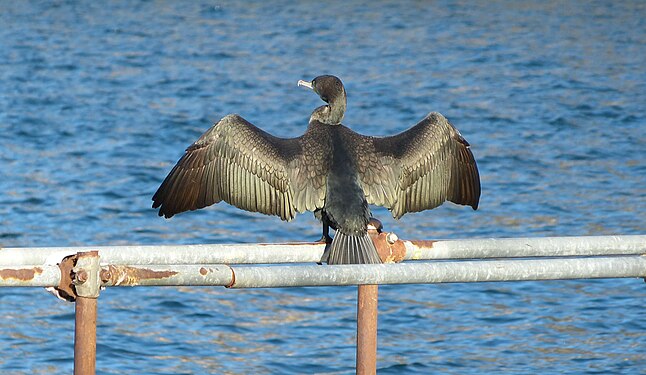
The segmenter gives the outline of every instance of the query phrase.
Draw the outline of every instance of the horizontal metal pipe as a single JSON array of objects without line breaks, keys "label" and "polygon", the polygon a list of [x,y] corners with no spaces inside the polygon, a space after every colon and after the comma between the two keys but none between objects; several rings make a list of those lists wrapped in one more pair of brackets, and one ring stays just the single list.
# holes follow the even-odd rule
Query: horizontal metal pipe
[{"label": "horizontal metal pipe", "polygon": [[226,265],[158,265],[140,266],[110,265],[102,268],[100,276],[101,277],[103,286],[177,286],[181,285],[188,286],[230,286],[234,281],[232,269]]},{"label": "horizontal metal pipe", "polygon": [[[320,261],[325,246],[320,243],[292,243],[290,244],[237,244],[117,246],[73,247],[9,248],[0,249],[0,267],[28,264],[57,264],[63,257],[81,252],[98,250],[102,264],[136,265],[169,264],[245,264],[278,263],[311,263]],[[407,249],[405,259],[473,259],[519,257],[590,256],[615,255],[637,255],[646,253],[646,235],[630,235],[626,236],[547,237],[535,238],[480,239],[428,241],[403,241]]]},{"label": "horizontal metal pipe", "polygon": [[65,257],[76,253],[97,250],[103,264],[135,265],[186,264],[238,264],[285,263],[312,263],[320,260],[324,250],[324,243],[286,243],[284,244],[211,244],[189,245],[150,245],[128,246],[56,247],[26,248],[8,248],[0,249],[0,267],[7,265],[36,264],[57,264]]},{"label": "horizontal metal pipe", "polygon": [[5,286],[36,287],[38,286],[43,287],[58,286],[60,282],[61,276],[60,270],[58,266],[46,265],[5,266],[0,264],[0,287]]},{"label": "horizontal metal pipe", "polygon": [[618,256],[616,257],[532,259],[465,261],[453,261],[368,265],[316,266],[232,267],[235,274],[235,282],[231,287],[238,288],[313,286],[376,284],[450,283],[471,282],[512,281],[596,278],[646,277],[646,256]]},{"label": "horizontal metal pipe", "polygon": [[[138,266],[113,265],[103,266],[101,274],[102,286],[133,286],[137,285],[160,286],[200,285],[205,286],[230,286],[239,288],[314,286],[377,284],[397,284],[508,281],[601,278],[646,277],[646,256],[616,256],[610,257],[534,259],[488,260],[474,261],[448,261],[371,265],[320,266],[315,265],[265,266],[187,265],[160,265]],[[60,281],[60,270],[55,266],[0,268],[0,286],[57,286]]]},{"label": "horizontal metal pipe", "polygon": [[442,259],[474,259],[497,258],[551,257],[560,256],[593,256],[616,255],[637,255],[646,254],[646,235],[622,235],[620,236],[583,236],[561,237],[513,238],[468,239],[433,241],[404,241],[406,251],[405,260]]}]

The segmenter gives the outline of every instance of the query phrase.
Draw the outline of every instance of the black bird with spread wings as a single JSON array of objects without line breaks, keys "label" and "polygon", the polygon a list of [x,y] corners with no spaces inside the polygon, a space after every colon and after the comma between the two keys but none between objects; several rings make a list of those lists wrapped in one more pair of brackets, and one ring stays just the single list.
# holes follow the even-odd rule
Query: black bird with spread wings
[{"label": "black bird with spread wings", "polygon": [[[328,264],[382,263],[367,233],[367,225],[370,218],[369,204],[385,206],[397,220],[406,213],[432,209],[447,201],[477,209],[480,195],[480,183],[477,165],[467,142],[456,129],[439,113],[431,113],[413,127],[397,135],[382,138],[361,135],[341,124],[346,108],[346,94],[342,83],[336,76],[322,75],[309,82],[299,80],[298,85],[312,89],[327,104],[313,110],[306,133],[297,138],[278,138],[260,129],[236,114],[226,116],[208,130],[189,147],[165,179],[153,197],[153,208],[159,208],[159,215],[169,218],[178,213],[205,207],[223,200],[241,209],[277,216],[289,222],[298,212],[313,211],[323,224],[323,237],[329,244]],[[336,231],[333,240],[328,235],[330,226]]]}]

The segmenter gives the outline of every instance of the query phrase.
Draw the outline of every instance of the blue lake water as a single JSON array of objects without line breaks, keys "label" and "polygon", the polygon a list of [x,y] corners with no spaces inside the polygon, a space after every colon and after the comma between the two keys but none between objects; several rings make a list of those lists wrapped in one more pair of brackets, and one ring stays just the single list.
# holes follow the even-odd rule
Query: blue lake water
[{"label": "blue lake water", "polygon": [[[431,111],[440,111],[456,125],[471,144],[482,175],[482,197],[479,211],[451,205],[393,220],[385,209],[373,209],[388,230],[408,239],[629,234],[646,234],[646,3],[640,1],[502,2],[480,3],[453,1],[392,3],[388,2],[125,2],[9,1],[0,3],[0,243],[5,247],[87,245],[270,242],[315,240],[320,237],[320,226],[310,214],[300,215],[291,223],[221,205],[163,220],[150,208],[151,196],[185,148],[216,120],[233,111],[277,136],[300,136],[320,99],[295,83],[325,73],[338,75],[346,85],[349,102],[344,123],[363,134],[386,135],[407,129]],[[382,374],[489,374],[646,374],[646,285],[641,279],[507,283],[387,286],[380,287],[378,372]],[[213,374],[308,373],[347,374],[354,372],[356,287],[235,290],[220,288],[141,288],[106,289],[99,298],[98,374]],[[0,374],[70,374],[73,366],[73,305],[56,300],[41,289],[0,288]]]}]

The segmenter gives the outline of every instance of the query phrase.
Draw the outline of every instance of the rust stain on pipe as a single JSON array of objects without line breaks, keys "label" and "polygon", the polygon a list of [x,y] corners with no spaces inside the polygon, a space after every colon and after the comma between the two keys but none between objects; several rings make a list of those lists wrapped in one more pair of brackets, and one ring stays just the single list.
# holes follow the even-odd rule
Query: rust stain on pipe
[{"label": "rust stain on pipe", "polygon": [[74,302],[76,300],[77,296],[74,283],[73,282],[73,269],[76,263],[78,258],[78,254],[74,254],[66,257],[62,259],[62,260],[58,265],[61,273],[61,277],[59,285],[55,290],[58,297],[66,300],[70,302]]},{"label": "rust stain on pipe", "polygon": [[421,248],[432,248],[434,243],[438,241],[430,240],[410,240],[412,241],[407,241],[409,242],[415,246]]},{"label": "rust stain on pipe", "polygon": [[140,268],[123,265],[109,265],[102,269],[100,275],[102,282],[107,285],[114,286],[122,285],[131,286],[139,285],[142,280],[158,279],[162,279],[174,276],[179,273],[174,271],[156,271],[144,268]]},{"label": "rust stain on pipe", "polygon": [[231,271],[232,276],[231,277],[231,282],[230,284],[225,287],[227,288],[231,288],[235,285],[236,281],[236,276],[235,271],[233,267],[229,267],[229,268]]},{"label": "rust stain on pipe", "polygon": [[389,232],[383,232],[383,223],[374,217],[370,219],[368,226],[368,232],[383,263],[396,263],[400,262],[405,258],[406,252],[406,248],[403,241],[397,239],[397,236],[392,233],[390,235],[398,240],[393,242],[389,241]]},{"label": "rust stain on pipe", "polygon": [[[412,249],[411,259],[420,259],[421,257],[422,250],[423,248],[428,249],[433,248],[435,242],[437,242],[438,241],[428,240],[414,240],[412,241],[406,241],[404,242],[410,245],[411,245]],[[403,241],[402,244],[405,246]]]},{"label": "rust stain on pipe", "polygon": [[43,271],[43,269],[39,267],[33,267],[35,268],[17,269],[0,269],[0,278],[5,279],[14,279],[18,280],[25,281],[33,280],[35,276],[41,274]]},{"label": "rust stain on pipe", "polygon": [[398,240],[392,244],[387,241],[388,234],[383,232],[381,233],[376,233],[373,231],[369,231],[369,235],[370,235],[376,248],[383,263],[396,263],[401,262],[404,258],[406,254],[406,250],[403,240]]},{"label": "rust stain on pipe", "polygon": [[267,246],[268,247],[275,247],[279,246],[283,247],[296,246],[307,246],[311,245],[316,246],[321,245],[326,243],[322,242],[318,241],[320,242],[301,242],[279,243],[262,243],[256,244],[256,246],[263,247]]}]

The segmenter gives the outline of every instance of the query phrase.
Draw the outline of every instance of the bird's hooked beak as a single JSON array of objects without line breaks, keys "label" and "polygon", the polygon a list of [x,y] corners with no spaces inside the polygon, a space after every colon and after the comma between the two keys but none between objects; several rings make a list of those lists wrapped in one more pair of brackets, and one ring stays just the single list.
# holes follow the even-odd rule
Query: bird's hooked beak
[{"label": "bird's hooked beak", "polygon": [[299,80],[297,84],[298,86],[302,86],[310,89],[313,90],[313,87],[312,82],[305,81],[303,80]]}]

